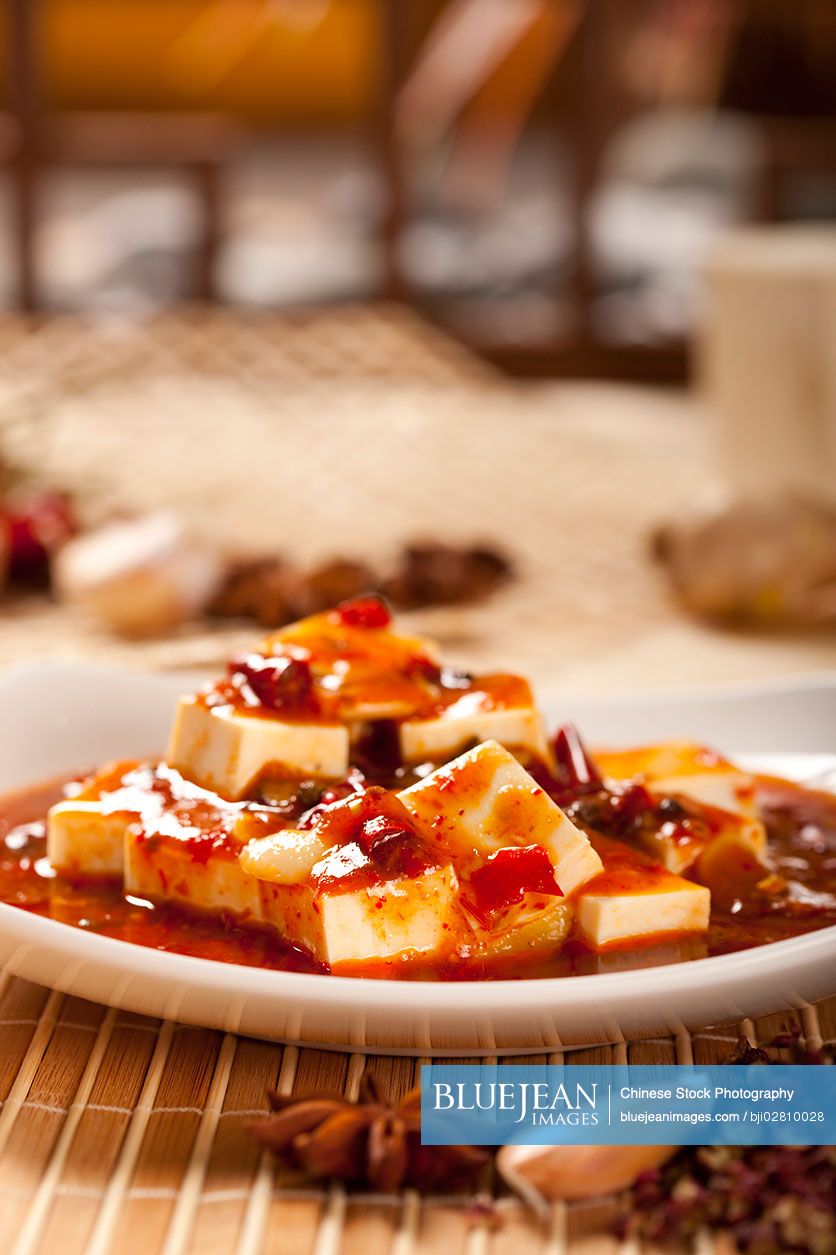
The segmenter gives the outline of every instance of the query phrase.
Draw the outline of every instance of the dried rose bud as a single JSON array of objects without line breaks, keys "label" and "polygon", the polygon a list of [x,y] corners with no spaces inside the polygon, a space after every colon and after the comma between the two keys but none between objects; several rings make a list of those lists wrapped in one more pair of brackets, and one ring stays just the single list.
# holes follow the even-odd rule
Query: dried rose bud
[{"label": "dried rose bud", "polygon": [[8,529],[9,541],[9,572],[12,579],[41,580],[47,578],[50,558],[77,530],[69,498],[62,494],[44,491],[29,494],[12,500],[3,510]]},{"label": "dried rose bud", "polygon": [[379,579],[371,567],[364,563],[342,558],[338,558],[320,564],[302,576],[300,582],[308,613],[326,610],[340,603],[357,598],[377,587]]}]

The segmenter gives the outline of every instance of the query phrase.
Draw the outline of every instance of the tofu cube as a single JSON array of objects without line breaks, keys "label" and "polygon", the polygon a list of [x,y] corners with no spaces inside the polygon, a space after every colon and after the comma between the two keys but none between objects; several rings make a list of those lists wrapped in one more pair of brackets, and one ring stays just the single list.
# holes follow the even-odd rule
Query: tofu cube
[{"label": "tofu cube", "polygon": [[120,764],[90,779],[80,794],[53,807],[48,818],[48,855],[55,868],[69,875],[122,875],[125,892],[157,901],[172,901],[210,912],[229,912],[246,917],[260,916],[259,882],[239,867],[237,852],[264,823],[264,809],[231,804],[189,782],[165,765]]},{"label": "tofu cube", "polygon": [[184,697],[179,701],[167,757],[170,765],[197,784],[231,800],[241,799],[263,770],[275,764],[298,774],[337,778],[345,776],[349,765],[349,733],[346,727],[334,724],[288,722],[266,715],[240,713],[228,706],[209,706],[196,697]]},{"label": "tofu cube", "polygon": [[289,650],[303,651],[309,662],[318,696],[340,721],[350,724],[406,718],[426,701],[426,687],[421,677],[422,664],[435,662],[436,648],[429,640],[393,631],[390,626],[372,627],[348,624],[338,609],[308,617],[285,627],[270,636],[262,646],[266,655],[280,655]]},{"label": "tofu cube", "polygon": [[452,867],[431,868],[416,878],[400,878],[353,891],[323,894],[320,901],[323,937],[323,958],[334,971],[380,959],[386,961],[418,957],[438,959],[451,949],[455,933],[450,924],[458,914],[457,902],[458,882]]},{"label": "tofu cube", "polygon": [[577,926],[582,937],[593,949],[602,950],[612,946],[680,934],[704,932],[709,924],[711,894],[707,888],[677,876],[618,842],[602,840],[596,843],[604,859],[604,871],[580,892],[577,899]]},{"label": "tofu cube", "polygon": [[656,799],[675,798],[698,813],[702,808],[711,833],[704,842],[678,843],[660,833],[653,843],[653,850],[671,871],[681,872],[695,867],[698,876],[702,865],[710,851],[712,863],[722,847],[724,853],[735,849],[759,862],[765,857],[767,841],[765,826],[757,816],[754,783],[750,775],[731,769],[658,779],[648,782],[647,789]]},{"label": "tofu cube", "polygon": [[726,860],[728,854],[760,861],[766,853],[766,830],[758,816],[753,778],[710,750],[690,742],[666,742],[659,745],[612,753],[596,753],[595,758],[599,768],[609,780],[640,780],[655,799],[675,798],[698,816],[700,808],[707,808],[706,816],[711,832],[703,839],[689,836],[686,840],[663,824],[658,832],[645,835],[644,847],[670,870],[678,874],[693,869],[702,878],[705,867]]},{"label": "tofu cube", "polygon": [[459,874],[467,876],[493,853],[510,846],[542,845],[554,868],[556,881],[567,898],[602,870],[602,862],[585,835],[566,816],[510,752],[491,739],[474,748],[397,795],[415,819],[422,823],[452,860]]},{"label": "tofu cube", "polygon": [[464,694],[430,718],[408,719],[400,724],[399,735],[401,754],[405,762],[443,761],[472,741],[481,742],[492,740],[506,747],[525,750],[543,761],[548,761],[549,750],[541,717],[529,695],[526,704],[507,706],[495,704],[491,697],[478,689]]},{"label": "tofu cube", "polygon": [[593,758],[602,775],[613,780],[640,779],[647,782],[668,777],[726,771],[732,765],[711,749],[692,742],[680,741],[668,741],[654,745],[616,751],[596,751]]},{"label": "tofu cube", "polygon": [[47,815],[47,856],[52,867],[68,876],[83,877],[87,876],[120,877],[123,871],[123,851],[126,829],[137,816],[124,812],[104,813],[101,802],[70,799],[55,804]]},{"label": "tofu cube", "polygon": [[75,795],[54,805],[47,814],[47,854],[52,867],[70,877],[102,876],[117,877],[122,875],[124,838],[129,825],[137,820],[145,810],[162,810],[163,798],[151,788],[155,775],[153,768],[132,761],[106,765],[86,780]]},{"label": "tofu cube", "polygon": [[764,833],[763,826],[758,819],[753,778],[749,775],[734,768],[716,771],[650,779],[646,787],[656,797],[680,797],[714,809],[733,814],[757,827],[756,839],[760,839]]},{"label": "tofu cube", "polygon": [[240,865],[261,883],[262,918],[286,938],[308,950],[323,963],[338,970],[423,958],[439,959],[452,950],[469,927],[458,903],[458,881],[448,855],[438,854],[433,842],[392,794],[378,787],[324,806],[309,829],[280,831],[251,840],[240,853]]},{"label": "tofu cube", "polygon": [[259,882],[242,868],[235,843],[229,839],[220,839],[212,846],[205,833],[196,839],[185,830],[179,835],[167,835],[163,832],[146,832],[131,827],[126,834],[125,849],[124,885],[126,893],[155,901],[170,902],[202,912],[233,914],[243,920],[258,921],[262,918]]},{"label": "tofu cube", "polygon": [[[458,936],[458,882],[452,867],[432,867],[415,877],[400,877],[355,888],[328,886],[319,888],[313,880],[302,883],[277,883],[267,878],[260,882],[262,919],[289,941],[306,949],[333,970],[342,971],[377,962],[406,961],[419,956],[426,959],[440,959],[453,949]],[[269,869],[263,854],[253,863],[246,849],[241,856],[242,864],[264,875]],[[298,837],[309,837],[309,833],[298,833]]]}]

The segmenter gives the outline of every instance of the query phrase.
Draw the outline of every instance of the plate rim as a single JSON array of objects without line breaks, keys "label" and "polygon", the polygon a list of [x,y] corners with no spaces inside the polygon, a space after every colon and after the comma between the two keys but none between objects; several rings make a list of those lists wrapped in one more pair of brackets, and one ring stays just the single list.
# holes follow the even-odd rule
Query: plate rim
[{"label": "plate rim", "polygon": [[[326,980],[329,988],[340,991],[337,1001],[357,1007],[357,995],[373,990],[380,993],[380,1001],[390,1005],[392,989],[398,989],[398,997],[414,994],[405,1010],[418,1011],[476,1010],[481,1004],[480,994],[497,990],[497,996],[530,991],[530,997],[513,999],[525,1004],[541,994],[567,988],[567,983],[581,1004],[616,990],[623,998],[625,982],[642,986],[656,982],[680,985],[683,968],[695,973],[695,982],[715,972],[718,966],[733,979],[744,979],[749,968],[759,966],[765,955],[779,960],[821,948],[822,940],[832,943],[836,958],[836,924],[787,939],[731,953],[623,971],[566,977],[534,977],[517,980],[441,981],[342,976],[325,973],[304,973],[237,964],[161,950],[85,930],[0,902],[0,920],[21,921],[21,929],[11,928],[12,933],[32,931],[33,936],[20,937],[20,941],[36,943],[51,939],[56,946],[69,930],[75,939],[72,956],[96,962],[95,951],[102,950],[101,961],[110,955],[116,965],[127,947],[137,966],[170,968],[169,979],[176,977],[189,985],[198,973],[207,973],[200,985],[216,985],[210,978],[243,973],[258,987],[246,990],[253,995],[266,997],[281,992],[271,985],[289,983],[293,993],[303,1001],[320,1002],[316,992]],[[142,976],[157,975],[147,969]],[[657,997],[666,991],[653,989]],[[76,949],[93,953],[75,954]]]}]

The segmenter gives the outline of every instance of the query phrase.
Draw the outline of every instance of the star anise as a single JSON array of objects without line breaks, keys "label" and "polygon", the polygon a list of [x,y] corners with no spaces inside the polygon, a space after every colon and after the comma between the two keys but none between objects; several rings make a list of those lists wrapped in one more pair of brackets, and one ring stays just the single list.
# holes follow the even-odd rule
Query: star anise
[{"label": "star anise", "polygon": [[[733,1052],[721,1062],[728,1064],[744,1065],[789,1063],[815,1065],[836,1063],[836,1051],[831,1045],[811,1046],[803,1040],[801,1031],[798,1025],[791,1024],[766,1043],[767,1049],[755,1046],[747,1037],[741,1035]],[[769,1050],[785,1050],[789,1057],[782,1059],[774,1056]]]},{"label": "star anise", "polygon": [[320,1096],[296,1099],[268,1092],[274,1114],[250,1126],[256,1139],[279,1159],[316,1179],[336,1178],[348,1184],[366,1185],[379,1192],[390,1192],[406,1186],[428,1191],[440,1187],[449,1192],[469,1182],[491,1158],[488,1150],[466,1146],[422,1146],[420,1142],[420,1089],[413,1089],[395,1106],[383,1102],[373,1075],[366,1073],[361,1081],[359,1100],[355,1103],[345,1099]]},{"label": "star anise", "polygon": [[741,1035],[733,1051],[722,1062],[729,1065],[763,1065],[773,1063],[772,1059],[767,1051],[752,1044],[747,1037]]}]

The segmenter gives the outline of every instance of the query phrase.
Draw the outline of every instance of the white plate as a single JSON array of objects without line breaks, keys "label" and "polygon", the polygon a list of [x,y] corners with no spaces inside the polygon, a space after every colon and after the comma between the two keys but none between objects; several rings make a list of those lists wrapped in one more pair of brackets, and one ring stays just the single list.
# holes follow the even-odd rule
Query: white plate
[{"label": "white plate", "polygon": [[[793,1007],[836,992],[836,927],[750,951],[671,966],[565,979],[449,984],[363,980],[259,970],[161,952],[92,934],[0,904],[0,961],[20,976],[70,993],[139,1012],[252,1035],[344,1049],[421,1054],[525,1053],[617,1040],[625,1033],[669,1032]],[[183,677],[152,677],[69,664],[19,668],[0,679],[0,791],[114,758],[153,754],[165,743],[174,700],[184,687]],[[687,697],[641,701],[548,703],[554,716],[576,719],[590,742],[610,746],[648,742],[663,737],[693,737],[800,779],[836,767],[836,676],[798,684],[738,692],[713,698]]]}]

